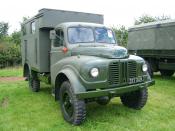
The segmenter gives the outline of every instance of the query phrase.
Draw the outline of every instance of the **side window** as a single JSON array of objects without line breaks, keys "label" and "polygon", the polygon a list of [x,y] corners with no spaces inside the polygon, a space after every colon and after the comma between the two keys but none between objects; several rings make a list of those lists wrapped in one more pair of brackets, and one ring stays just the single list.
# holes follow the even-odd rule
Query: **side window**
[{"label": "side window", "polygon": [[54,47],[58,47],[63,46],[64,38],[64,34],[62,29],[58,29],[57,31],[56,29],[56,38],[54,43]]},{"label": "side window", "polygon": [[31,25],[31,34],[35,34],[36,29],[35,24],[35,22],[32,22]]}]

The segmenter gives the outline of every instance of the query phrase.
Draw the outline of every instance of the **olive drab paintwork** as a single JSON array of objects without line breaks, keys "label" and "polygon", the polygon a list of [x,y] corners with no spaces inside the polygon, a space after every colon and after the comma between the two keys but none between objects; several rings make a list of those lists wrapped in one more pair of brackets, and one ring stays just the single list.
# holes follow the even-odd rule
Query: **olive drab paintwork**
[{"label": "olive drab paintwork", "polygon": [[30,63],[30,66],[35,70],[39,72],[50,72],[50,54],[51,44],[49,36],[50,34],[50,30],[52,30],[59,24],[65,22],[87,22],[103,24],[103,15],[86,13],[69,11],[60,10],[48,9],[44,9],[46,8],[39,10],[38,14],[32,18],[24,22],[22,26],[22,38],[21,42],[22,50],[22,63]]},{"label": "olive drab paintwork", "polygon": [[[30,70],[33,70],[39,74],[48,76],[53,87],[55,87],[57,77],[61,74],[63,74],[68,78],[72,85],[75,93],[81,97],[81,93],[86,93],[88,94],[87,90],[117,88],[118,90],[123,89],[119,86],[125,87],[125,92],[129,91],[130,86],[128,77],[130,71],[126,72],[124,79],[118,78],[118,82],[115,83],[115,79],[111,78],[114,83],[110,84],[109,79],[111,77],[109,71],[109,65],[115,63],[119,64],[119,66],[123,66],[125,67],[119,67],[119,78],[123,71],[127,69],[125,66],[130,66],[126,63],[130,62],[134,64],[135,76],[131,77],[142,77],[143,84],[137,84],[140,82],[135,82],[136,88],[135,89],[146,87],[150,85],[152,81],[147,73],[142,71],[142,65],[145,63],[143,59],[137,56],[129,55],[126,49],[115,44],[99,44],[95,43],[81,44],[69,44],[67,30],[70,26],[71,27],[81,26],[94,28],[99,27],[106,28],[103,24],[103,15],[85,13],[77,12],[64,11],[48,9],[41,9],[37,15],[23,24],[24,29],[22,39],[22,55],[23,65],[27,64]],[[58,47],[54,47],[55,35],[55,31],[59,29],[63,30],[64,39],[61,46]],[[91,69],[95,67],[99,69],[100,75],[96,78],[92,78],[89,73]],[[63,48],[67,48],[67,52],[63,52]],[[108,94],[116,94],[111,92],[109,90]],[[65,15],[71,16],[68,19]],[[121,62],[125,65],[120,65]],[[86,21],[86,23],[82,22]],[[35,26],[33,30],[33,26]]]},{"label": "olive drab paintwork", "polygon": [[134,26],[130,28],[129,27],[129,32],[128,49],[131,50],[167,50],[171,50],[175,49],[175,43],[174,45],[175,35],[175,20],[168,20],[164,21],[154,22],[151,23]]},{"label": "olive drab paintwork", "polygon": [[147,60],[151,67],[153,73],[154,72],[161,71],[162,73],[160,74],[172,75],[175,70],[175,24],[175,20],[168,20],[164,21],[154,22],[151,23],[139,25],[129,28],[128,45],[128,49],[131,54],[136,54],[142,57],[146,60]]},{"label": "olive drab paintwork", "polygon": [[[29,83],[34,91],[38,91],[40,87],[40,81],[44,81],[52,85],[53,91],[56,100],[60,99],[61,109],[65,119],[73,124],[78,125],[84,120],[85,114],[81,111],[85,112],[84,102],[93,101],[98,99],[98,103],[107,104],[113,96],[124,96],[120,99],[125,98],[124,94],[136,91],[144,92],[145,96],[141,97],[142,103],[133,108],[141,109],[145,105],[147,98],[147,87],[153,85],[154,83],[147,71],[147,67],[143,58],[133,55],[129,55],[127,50],[123,47],[118,46],[113,31],[103,25],[103,17],[102,15],[86,13],[65,11],[46,9],[42,9],[37,15],[23,24],[22,48],[22,58],[24,69],[24,76],[28,77]],[[69,35],[69,29],[75,28],[78,31],[77,36],[81,36],[84,40],[89,35],[87,29],[91,30],[91,36],[94,39],[87,42],[79,42],[71,43]],[[72,109],[73,113],[77,113],[82,116],[78,117],[69,117],[64,113],[68,107],[73,105],[78,107]],[[97,37],[99,34],[98,29],[106,31],[106,34],[101,35],[109,41],[104,43],[97,41]],[[84,35],[79,33],[80,28],[86,30]],[[107,101],[99,101],[104,99],[105,96]],[[75,100],[71,101],[70,97]],[[71,36],[74,37],[75,33]]]}]

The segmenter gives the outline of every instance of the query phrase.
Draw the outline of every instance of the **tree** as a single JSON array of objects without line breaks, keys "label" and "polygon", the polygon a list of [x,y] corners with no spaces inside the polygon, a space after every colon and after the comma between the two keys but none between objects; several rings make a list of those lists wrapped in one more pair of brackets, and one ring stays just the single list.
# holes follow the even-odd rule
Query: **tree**
[{"label": "tree", "polygon": [[21,27],[21,31],[14,31],[11,35],[11,41],[17,45],[20,45],[21,41],[21,34],[24,29],[23,24],[23,23],[29,19],[29,17],[23,17],[22,20],[22,22],[20,22]]},{"label": "tree", "polygon": [[147,15],[143,15],[137,19],[136,19],[134,24],[137,25],[145,23],[148,23],[153,22],[167,20],[172,18],[169,16],[164,15],[156,17],[151,16],[146,14]]},{"label": "tree", "polygon": [[128,38],[128,32],[126,28],[124,27],[126,26],[121,26],[117,28],[115,27],[113,27],[113,29],[117,38],[117,41],[120,46],[122,46],[126,47]]},{"label": "tree", "polygon": [[171,17],[166,15],[162,15],[162,16],[155,17],[156,21],[157,21],[170,20],[171,18]]},{"label": "tree", "polygon": [[11,41],[17,45],[20,45],[21,41],[20,36],[21,38],[21,31],[14,31],[11,35]]},{"label": "tree", "polygon": [[29,19],[29,17],[23,17],[22,20],[22,22],[20,22],[21,28],[21,34],[25,34],[26,33],[26,29],[23,24],[23,23]]},{"label": "tree", "polygon": [[23,17],[21,22],[20,23],[22,29],[22,27],[24,22],[28,20],[29,19],[31,18],[27,17]]},{"label": "tree", "polygon": [[2,22],[0,22],[0,40],[5,36],[7,36],[8,31],[9,27],[8,23]]}]

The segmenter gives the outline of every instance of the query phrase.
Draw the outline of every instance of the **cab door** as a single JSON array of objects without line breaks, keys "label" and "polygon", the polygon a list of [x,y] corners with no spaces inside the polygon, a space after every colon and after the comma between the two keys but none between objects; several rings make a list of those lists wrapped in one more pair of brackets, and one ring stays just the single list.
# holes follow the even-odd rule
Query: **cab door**
[{"label": "cab door", "polygon": [[51,66],[67,56],[68,56],[68,53],[64,51],[66,50],[64,49],[68,49],[66,47],[64,34],[63,29],[59,28],[61,29],[56,29],[56,35],[55,40],[54,40],[52,45],[50,54],[51,56]]}]

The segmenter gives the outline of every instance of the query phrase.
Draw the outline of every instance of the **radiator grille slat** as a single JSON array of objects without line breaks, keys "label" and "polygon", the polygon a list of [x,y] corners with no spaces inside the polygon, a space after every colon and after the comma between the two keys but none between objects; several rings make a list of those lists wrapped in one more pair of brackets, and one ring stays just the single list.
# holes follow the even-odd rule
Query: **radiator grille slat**
[{"label": "radiator grille slat", "polygon": [[129,73],[129,78],[133,78],[137,76],[136,71],[137,73],[136,67],[136,65],[137,67],[136,62],[128,62],[128,70],[129,68],[128,73],[129,71],[128,75]]},{"label": "radiator grille slat", "polygon": [[111,85],[120,83],[119,82],[119,63],[111,63],[109,66],[109,84]]}]

